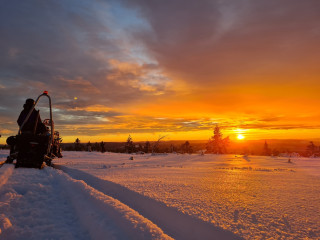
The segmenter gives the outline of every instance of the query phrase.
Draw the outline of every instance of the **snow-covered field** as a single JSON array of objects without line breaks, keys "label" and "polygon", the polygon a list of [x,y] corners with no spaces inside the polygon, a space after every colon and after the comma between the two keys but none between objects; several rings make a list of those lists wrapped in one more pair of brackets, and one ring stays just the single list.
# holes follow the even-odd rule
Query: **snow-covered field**
[{"label": "snow-covered field", "polygon": [[[292,163],[288,163],[288,158],[277,158],[256,156],[214,155],[181,155],[173,154],[153,156],[149,155],[135,155],[108,153],[64,152],[64,158],[55,160],[55,165],[59,170],[47,167],[41,170],[33,169],[14,169],[12,165],[3,165],[0,170],[0,239],[176,239],[320,239],[320,159],[292,158]],[[0,161],[6,158],[8,151],[0,151]],[[134,160],[128,160],[132,155]]]}]

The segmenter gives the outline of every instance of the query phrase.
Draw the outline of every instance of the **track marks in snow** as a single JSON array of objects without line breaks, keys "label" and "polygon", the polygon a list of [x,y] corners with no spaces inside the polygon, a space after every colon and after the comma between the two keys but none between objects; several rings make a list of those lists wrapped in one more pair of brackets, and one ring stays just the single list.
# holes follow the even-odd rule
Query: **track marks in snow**
[{"label": "track marks in snow", "polygon": [[73,179],[64,173],[60,172],[57,179],[68,193],[68,199],[72,204],[75,209],[78,216],[83,225],[88,231],[91,239],[169,239],[173,239],[162,232],[163,231],[150,221],[119,201],[109,196],[108,196],[89,186],[83,181]]},{"label": "track marks in snow", "polygon": [[70,203],[66,202],[63,190],[56,180],[55,173],[49,173],[45,167],[43,170],[18,168],[13,170],[12,174],[8,179],[6,184],[4,184],[0,190],[0,211],[5,224],[3,227],[10,225],[10,227],[3,228],[0,239],[13,240],[22,239],[88,239],[88,235],[79,223]]},{"label": "track marks in snow", "polygon": [[107,195],[119,200],[122,203],[137,211],[145,217],[149,219],[163,230],[167,234],[176,239],[239,239],[241,238],[230,232],[214,226],[199,219],[182,213],[173,208],[169,207],[162,203],[142,195],[126,188],[118,184],[105,180],[100,179],[84,172],[66,167],[65,166],[55,165],[55,167],[62,170],[67,173],[73,178],[84,181],[89,185]]},{"label": "track marks in snow", "polygon": [[88,186],[85,182],[73,179],[61,171],[48,167],[41,170],[20,168],[14,170],[13,165],[7,165],[0,169],[2,182],[2,188],[0,188],[0,239],[12,240],[25,239],[103,239],[172,239],[166,235],[155,225],[124,204]]}]

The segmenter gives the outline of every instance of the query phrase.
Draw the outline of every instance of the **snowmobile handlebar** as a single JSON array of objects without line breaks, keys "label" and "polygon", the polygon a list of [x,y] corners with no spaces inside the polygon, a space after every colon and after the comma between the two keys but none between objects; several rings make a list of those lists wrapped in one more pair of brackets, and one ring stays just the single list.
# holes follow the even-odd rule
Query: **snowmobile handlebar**
[{"label": "snowmobile handlebar", "polygon": [[48,97],[49,101],[50,115],[51,133],[51,143],[53,144],[54,137],[53,139],[54,133],[54,125],[52,119],[52,111],[51,98],[48,94],[48,91],[44,91],[41,95],[39,95],[31,109],[23,122],[19,128],[18,135],[20,135],[23,127],[26,123],[30,117],[33,111],[39,100],[42,96],[44,96]]}]

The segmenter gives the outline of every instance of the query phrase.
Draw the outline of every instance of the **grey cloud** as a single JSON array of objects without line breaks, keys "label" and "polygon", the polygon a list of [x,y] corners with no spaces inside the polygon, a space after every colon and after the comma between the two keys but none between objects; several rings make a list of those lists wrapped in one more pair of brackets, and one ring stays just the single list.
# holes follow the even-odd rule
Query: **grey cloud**
[{"label": "grey cloud", "polygon": [[[24,1],[14,0],[5,0],[0,3],[0,99],[0,121],[6,121],[12,118],[14,123],[10,128],[16,128],[15,120],[19,113],[26,98],[36,98],[44,90],[48,90],[51,95],[54,107],[66,110],[69,107],[74,108],[78,106],[84,107],[96,104],[106,105],[110,107],[122,103],[130,102],[153,95],[141,88],[136,88],[125,83],[134,77],[137,82],[143,82],[145,76],[158,68],[156,64],[150,63],[140,64],[142,71],[140,76],[134,76],[127,72],[120,76],[125,84],[118,84],[120,78],[109,80],[108,76],[121,71],[108,63],[109,58],[121,61],[133,60],[124,49],[128,46],[122,46],[124,40],[119,41],[118,31],[116,21],[109,10],[112,6],[112,1],[56,0],[41,1],[37,0]],[[161,80],[152,85],[156,91],[163,91]],[[91,117],[92,113],[82,112],[83,116]],[[78,101],[73,101],[73,97],[78,97]]]},{"label": "grey cloud", "polygon": [[314,47],[318,46],[317,42],[320,40],[319,28],[320,14],[320,2],[313,0],[304,1],[294,0],[279,1],[275,0],[267,1],[244,0],[226,1],[187,1],[183,0],[173,1],[148,1],[144,0],[128,1],[123,0],[124,5],[131,8],[135,7],[142,17],[148,20],[153,31],[133,32],[147,46],[162,66],[172,73],[194,84],[215,82],[219,84],[222,82],[249,81],[249,78],[236,79],[235,75],[244,75],[251,76],[256,82],[263,76],[269,76],[271,81],[273,76],[295,76],[299,70],[316,70],[317,63],[320,59],[320,55],[314,51]]}]

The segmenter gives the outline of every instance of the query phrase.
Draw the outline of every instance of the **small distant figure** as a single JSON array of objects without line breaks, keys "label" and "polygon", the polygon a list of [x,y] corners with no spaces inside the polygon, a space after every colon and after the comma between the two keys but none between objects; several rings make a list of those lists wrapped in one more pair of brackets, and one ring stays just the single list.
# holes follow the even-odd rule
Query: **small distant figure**
[{"label": "small distant figure", "polygon": [[132,156],[128,159],[130,160],[134,160],[134,157]]},{"label": "small distant figure", "polygon": [[289,158],[288,161],[288,163],[292,163],[291,158]]},{"label": "small distant figure", "polygon": [[106,152],[105,147],[105,145],[103,141],[100,143],[101,153],[102,153]]}]

